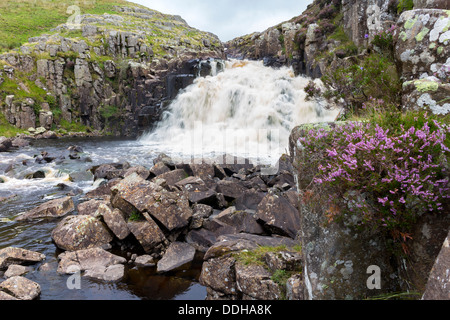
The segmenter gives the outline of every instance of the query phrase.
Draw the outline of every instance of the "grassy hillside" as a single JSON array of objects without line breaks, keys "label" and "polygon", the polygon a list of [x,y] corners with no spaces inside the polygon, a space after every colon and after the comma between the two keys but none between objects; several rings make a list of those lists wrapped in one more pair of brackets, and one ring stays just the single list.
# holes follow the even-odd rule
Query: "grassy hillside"
[{"label": "grassy hillside", "polygon": [[[77,1],[51,0],[0,0],[0,53],[18,47],[27,42],[30,37],[33,37],[49,31],[59,25],[68,21],[68,19],[77,12],[67,9],[76,4],[80,9],[80,14],[93,14],[114,13],[114,5],[125,5],[130,3],[123,0],[85,0]],[[133,3],[133,7],[138,5]]]}]

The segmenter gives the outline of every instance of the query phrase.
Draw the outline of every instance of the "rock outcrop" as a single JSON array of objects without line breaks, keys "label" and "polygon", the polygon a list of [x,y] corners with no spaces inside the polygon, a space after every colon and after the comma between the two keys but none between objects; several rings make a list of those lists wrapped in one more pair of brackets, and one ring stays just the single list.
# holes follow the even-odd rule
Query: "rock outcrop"
[{"label": "rock outcrop", "polygon": [[[10,123],[21,129],[35,128],[40,126],[49,129],[54,126],[71,131],[76,123],[78,128],[100,132],[131,136],[148,127],[158,120],[163,110],[165,100],[173,98],[179,90],[190,84],[199,73],[200,59],[223,58],[223,50],[221,42],[215,35],[192,28],[181,17],[168,15],[131,5],[110,7],[116,13],[103,15],[85,14],[79,16],[79,25],[64,24],[57,27],[51,33],[32,38],[18,49],[0,55],[0,77],[7,75],[8,83],[14,83],[18,89],[13,91],[14,84],[8,87],[5,100],[0,102],[0,110]],[[28,95],[25,99],[19,98]]]}]

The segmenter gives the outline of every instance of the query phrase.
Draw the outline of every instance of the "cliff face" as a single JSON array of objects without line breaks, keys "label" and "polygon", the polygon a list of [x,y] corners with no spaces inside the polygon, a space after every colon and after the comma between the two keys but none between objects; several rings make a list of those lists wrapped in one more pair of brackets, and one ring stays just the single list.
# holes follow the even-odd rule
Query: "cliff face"
[{"label": "cliff face", "polygon": [[433,113],[444,115],[450,113],[450,105],[446,99],[449,93],[448,82],[450,75],[450,62],[448,58],[448,37],[449,1],[422,1],[370,0],[366,1],[344,0],[316,0],[300,15],[260,33],[255,33],[234,39],[225,44],[229,55],[240,58],[255,59],[263,59],[267,65],[276,66],[291,65],[297,74],[302,74],[315,78],[319,78],[343,66],[347,68],[352,65],[362,65],[363,61],[374,52],[380,52],[380,48],[374,45],[374,40],[385,41],[387,36],[392,36],[389,45],[391,60],[400,82],[399,89],[395,88],[401,98],[397,100],[406,108],[429,108]]},{"label": "cliff face", "polygon": [[69,130],[90,128],[101,133],[131,136],[146,128],[159,117],[164,101],[173,97],[179,89],[191,83],[198,72],[196,59],[223,58],[223,46],[215,35],[192,28],[180,17],[167,15],[130,4],[126,6],[115,6],[111,9],[114,13],[78,15],[73,22],[60,25],[47,34],[31,38],[18,49],[0,55],[0,110],[8,122],[22,129],[35,128],[41,126],[47,129],[61,129]]}]

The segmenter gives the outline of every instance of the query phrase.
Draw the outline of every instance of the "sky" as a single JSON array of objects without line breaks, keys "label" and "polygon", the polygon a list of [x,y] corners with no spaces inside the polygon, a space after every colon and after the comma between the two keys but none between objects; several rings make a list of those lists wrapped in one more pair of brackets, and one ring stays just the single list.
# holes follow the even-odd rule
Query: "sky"
[{"label": "sky", "polygon": [[313,0],[202,0],[128,0],[131,2],[137,3],[166,14],[179,15],[192,27],[205,31],[211,32],[217,35],[223,43],[234,38],[255,32],[261,32],[272,26],[279,24],[301,14]]}]

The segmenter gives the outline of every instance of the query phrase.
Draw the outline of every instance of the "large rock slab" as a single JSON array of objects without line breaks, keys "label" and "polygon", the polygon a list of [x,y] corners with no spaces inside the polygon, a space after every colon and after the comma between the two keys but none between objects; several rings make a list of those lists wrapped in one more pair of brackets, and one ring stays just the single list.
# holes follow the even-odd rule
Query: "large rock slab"
[{"label": "large rock slab", "polygon": [[196,251],[194,247],[186,243],[176,242],[171,244],[165,253],[163,257],[157,264],[157,272],[167,272],[178,268],[184,265],[193,261],[195,256]]},{"label": "large rock slab", "polygon": [[102,216],[105,223],[108,227],[114,234],[119,240],[123,240],[130,234],[130,230],[128,228],[126,217],[124,213],[118,208],[112,209],[109,205],[101,204],[97,210],[97,214]]},{"label": "large rock slab", "polygon": [[40,293],[41,293],[41,289],[39,284],[26,278],[20,276],[16,276],[8,279],[1,283],[0,284],[0,291],[4,291],[7,293],[20,300],[33,300],[39,297]]},{"label": "large rock slab", "polygon": [[52,200],[43,204],[42,204],[35,208],[22,214],[16,218],[17,221],[21,221],[26,220],[44,218],[58,218],[66,215],[74,210],[74,203],[72,197],[68,196],[63,198]]},{"label": "large rock slab", "polygon": [[22,265],[26,265],[36,263],[43,261],[46,257],[45,255],[37,252],[32,251],[14,247],[8,247],[0,250],[0,270],[4,269],[11,265],[17,264]]},{"label": "large rock slab", "polygon": [[106,227],[104,223],[91,216],[70,216],[63,219],[52,232],[52,239],[59,248],[69,251],[74,251],[96,247],[98,247],[107,244],[113,240],[113,236],[110,230]]}]

